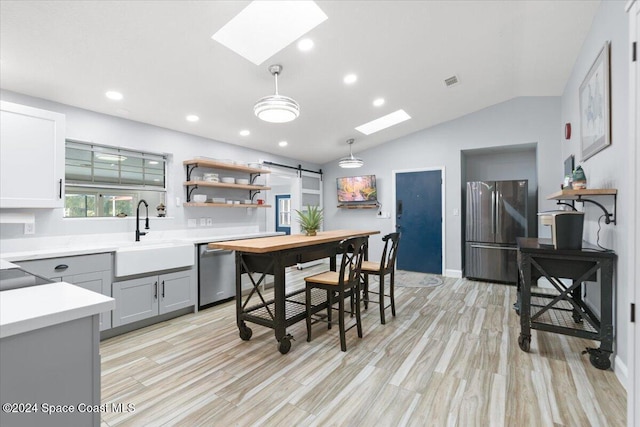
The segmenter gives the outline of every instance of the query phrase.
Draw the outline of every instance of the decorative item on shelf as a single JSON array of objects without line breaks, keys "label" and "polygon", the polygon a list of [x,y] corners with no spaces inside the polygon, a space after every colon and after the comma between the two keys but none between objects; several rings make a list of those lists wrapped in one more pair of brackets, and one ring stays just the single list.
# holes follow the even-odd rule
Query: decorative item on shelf
[{"label": "decorative item on shelf", "polygon": [[587,181],[586,176],[581,166],[579,166],[574,170],[573,175],[572,187],[574,190],[585,189],[587,188]]},{"label": "decorative item on shelf", "polygon": [[563,185],[562,184],[561,188],[572,188],[572,182],[573,180],[572,175],[567,174],[566,176],[565,174]]},{"label": "decorative item on shelf", "polygon": [[265,200],[263,199],[257,199],[257,204],[259,205],[263,205],[265,202]]},{"label": "decorative item on shelf", "polygon": [[306,211],[302,211],[296,210],[298,217],[298,221],[302,230],[304,231],[307,236],[315,236],[322,222],[323,218],[323,210],[316,206],[312,206],[308,205]]},{"label": "decorative item on shelf", "polygon": [[294,99],[278,94],[278,76],[282,70],[282,66],[277,64],[269,66],[269,72],[275,77],[275,94],[264,97],[257,101],[254,107],[254,114],[262,120],[273,123],[284,123],[289,122],[297,118],[300,113],[300,109],[299,105]]},{"label": "decorative item on shelf", "polygon": [[156,207],[157,211],[157,216],[160,217],[165,217],[166,215],[166,208],[164,204],[162,203],[161,203]]},{"label": "decorative item on shelf", "polygon": [[193,196],[193,201],[198,203],[202,203],[206,202],[207,198],[208,197],[204,194],[196,194],[194,195]]},{"label": "decorative item on shelf", "polygon": [[362,159],[357,158],[353,156],[352,151],[352,144],[354,143],[354,139],[349,139],[346,141],[349,146],[349,153],[350,153],[348,157],[344,157],[339,160],[339,166],[342,168],[357,168],[363,166],[364,163]]}]

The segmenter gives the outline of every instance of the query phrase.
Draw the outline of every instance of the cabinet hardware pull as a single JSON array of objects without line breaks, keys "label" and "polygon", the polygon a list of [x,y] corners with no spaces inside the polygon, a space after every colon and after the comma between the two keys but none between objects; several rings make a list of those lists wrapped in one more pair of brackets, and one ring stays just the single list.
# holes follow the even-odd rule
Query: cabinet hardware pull
[{"label": "cabinet hardware pull", "polygon": [[158,282],[156,281],[154,285],[154,299],[158,299]]},{"label": "cabinet hardware pull", "polygon": [[163,279],[162,284],[162,298],[166,297],[165,296],[165,282]]},{"label": "cabinet hardware pull", "polygon": [[59,199],[62,199],[62,179],[59,179]]},{"label": "cabinet hardware pull", "polygon": [[69,266],[65,264],[61,264],[54,267],[55,272],[56,271],[60,271],[68,269]]}]

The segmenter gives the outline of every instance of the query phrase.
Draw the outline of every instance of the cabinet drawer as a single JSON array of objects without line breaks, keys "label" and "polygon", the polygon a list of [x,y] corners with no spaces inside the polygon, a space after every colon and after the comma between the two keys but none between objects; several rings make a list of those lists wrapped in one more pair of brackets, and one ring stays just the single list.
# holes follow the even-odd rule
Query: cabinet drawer
[{"label": "cabinet drawer", "polygon": [[112,260],[112,253],[96,254],[54,258],[26,261],[15,261],[16,264],[28,271],[42,276],[48,278],[52,278],[100,271],[111,270]]}]

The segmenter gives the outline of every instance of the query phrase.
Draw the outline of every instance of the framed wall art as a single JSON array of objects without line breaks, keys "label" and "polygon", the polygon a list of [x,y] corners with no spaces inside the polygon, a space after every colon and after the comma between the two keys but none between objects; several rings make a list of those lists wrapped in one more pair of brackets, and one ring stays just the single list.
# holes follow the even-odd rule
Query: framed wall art
[{"label": "framed wall art", "polygon": [[610,66],[609,43],[607,40],[587,74],[579,89],[580,120],[581,138],[580,136],[582,161],[586,160],[611,144],[610,117]]}]

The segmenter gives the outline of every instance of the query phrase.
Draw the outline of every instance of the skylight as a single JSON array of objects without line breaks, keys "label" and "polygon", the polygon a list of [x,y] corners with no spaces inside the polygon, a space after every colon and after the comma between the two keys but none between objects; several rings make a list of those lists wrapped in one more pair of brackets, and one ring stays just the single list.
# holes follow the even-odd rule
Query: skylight
[{"label": "skylight", "polygon": [[302,36],[328,18],[326,14],[312,1],[253,1],[244,9],[213,35],[213,39],[255,64],[259,65],[279,51]]},{"label": "skylight", "polygon": [[404,110],[401,109],[394,112],[369,122],[355,128],[358,131],[366,135],[369,135],[392,126],[405,121],[411,118]]}]

